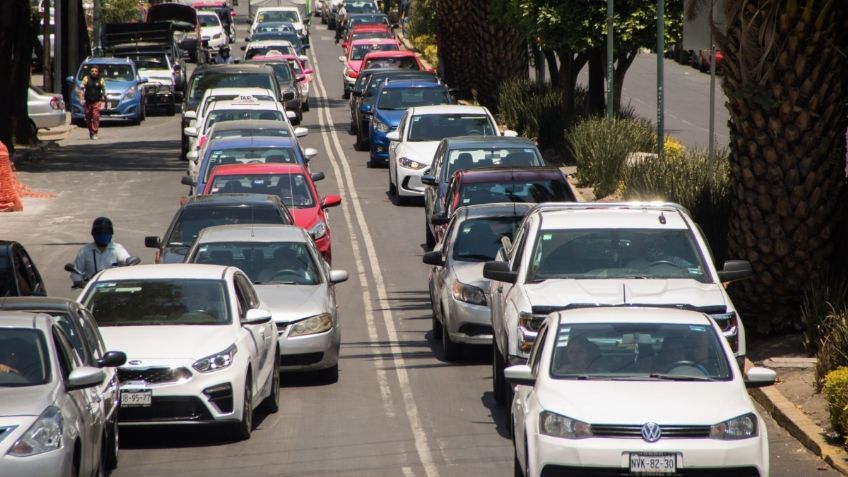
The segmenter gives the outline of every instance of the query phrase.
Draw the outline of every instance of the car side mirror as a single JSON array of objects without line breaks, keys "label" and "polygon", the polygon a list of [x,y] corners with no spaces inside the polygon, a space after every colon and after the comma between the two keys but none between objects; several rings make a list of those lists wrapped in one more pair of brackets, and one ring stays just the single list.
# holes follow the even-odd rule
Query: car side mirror
[{"label": "car side mirror", "polygon": [[318,171],[320,172],[311,173],[311,180],[314,182],[320,181],[325,179],[326,177],[324,172]]},{"label": "car side mirror", "polygon": [[491,280],[509,283],[516,283],[517,279],[517,272],[510,270],[508,262],[498,261],[493,261],[485,263],[483,270],[483,277]]},{"label": "car side mirror", "polygon": [[423,263],[429,265],[437,266],[441,267],[445,265],[445,261],[443,255],[441,251],[432,251],[424,253],[422,260]]},{"label": "car side mirror", "polygon": [[190,187],[194,187],[197,185],[196,182],[191,176],[186,175],[181,177],[181,184],[186,185]]},{"label": "car side mirror", "polygon": [[340,195],[326,195],[322,200],[321,204],[322,208],[327,208],[334,207],[340,205],[342,200]]},{"label": "car side mirror", "polygon": [[532,369],[527,365],[516,365],[505,368],[504,372],[504,378],[510,383],[514,385],[520,385],[533,386],[535,383],[535,377],[533,376]]},{"label": "car side mirror", "polygon": [[97,364],[99,368],[108,367],[116,367],[121,366],[125,364],[127,360],[126,353],[119,351],[107,351],[103,356],[97,360]]},{"label": "car side mirror", "polygon": [[317,156],[318,155],[318,151],[316,149],[312,148],[305,148],[303,152],[304,155],[307,161],[308,161]]},{"label": "car side mirror", "polygon": [[102,369],[86,366],[75,368],[69,375],[66,382],[66,390],[69,391],[93,387],[102,383],[105,378],[105,373]]},{"label": "car side mirror", "polygon": [[302,82],[306,80],[306,75],[304,74],[300,74],[296,75],[296,81],[298,82]]},{"label": "car side mirror", "polygon": [[124,260],[123,265],[124,266],[132,266],[137,265],[141,263],[141,259],[137,256],[129,256]]},{"label": "car side mirror", "polygon": [[289,91],[282,93],[282,97],[283,101],[289,101],[294,99],[296,97],[295,96],[294,92]]},{"label": "car side mirror", "polygon": [[301,127],[296,127],[298,128],[294,128],[294,133],[295,137],[304,137],[308,135],[309,131],[307,128]]},{"label": "car side mirror", "polygon": [[196,119],[197,115],[196,111],[186,111],[183,116],[184,116],[185,119]]},{"label": "car side mirror", "polygon": [[144,84],[149,82],[149,78],[145,77],[142,77],[138,79],[138,84]]},{"label": "car side mirror", "polygon": [[65,79],[66,82],[70,83],[74,83],[74,77],[72,76],[67,76]]},{"label": "car side mirror", "polygon": [[764,367],[751,367],[748,371],[745,377],[745,386],[751,388],[769,386],[775,384],[777,375],[775,371]]},{"label": "car side mirror", "polygon": [[503,137],[518,137],[518,133],[516,131],[507,129],[508,130],[504,130],[503,135]]},{"label": "car side mirror", "polygon": [[443,215],[435,215],[431,217],[430,222],[431,224],[436,226],[445,225],[449,222],[449,218],[447,216]]},{"label": "car side mirror", "polygon": [[423,175],[420,180],[425,185],[431,186],[435,186],[437,182],[435,176],[429,175]]},{"label": "car side mirror", "polygon": [[198,133],[196,127],[192,127],[191,126],[183,128],[183,131],[186,136],[193,137],[197,137]]},{"label": "car side mirror", "polygon": [[386,136],[386,138],[390,141],[400,141],[400,134],[398,130],[396,130],[389,132]]},{"label": "car side mirror", "polygon": [[144,241],[146,249],[147,248],[161,248],[161,238],[157,236],[147,236]]},{"label": "car side mirror", "polygon": [[64,266],[64,270],[70,273],[74,273],[78,275],[85,275],[72,263],[66,263]]},{"label": "car side mirror", "polygon": [[360,111],[363,113],[370,114],[372,110],[372,105],[363,103],[360,107]]},{"label": "car side mirror", "polygon": [[271,321],[272,317],[271,313],[269,311],[262,309],[255,308],[247,311],[244,318],[241,321],[242,324],[261,324],[266,323]]},{"label": "car side mirror", "polygon": [[347,271],[343,270],[330,270],[329,279],[330,283],[335,284],[344,282],[349,279],[349,275]]},{"label": "car side mirror", "polygon": [[195,161],[195,163],[198,158],[198,152],[196,151],[189,151],[186,155],[186,157],[188,160]]},{"label": "car side mirror", "polygon": [[730,260],[725,261],[723,270],[718,272],[718,277],[721,282],[729,282],[746,279],[753,277],[753,271],[750,262],[745,260]]}]

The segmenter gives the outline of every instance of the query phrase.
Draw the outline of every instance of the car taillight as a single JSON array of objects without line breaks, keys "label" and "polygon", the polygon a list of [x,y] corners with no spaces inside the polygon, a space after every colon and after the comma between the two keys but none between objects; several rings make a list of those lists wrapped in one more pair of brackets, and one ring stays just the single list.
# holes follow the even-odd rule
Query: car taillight
[{"label": "car taillight", "polygon": [[61,97],[57,96],[53,96],[50,101],[50,105],[52,109],[57,110],[64,109],[64,102]]},{"label": "car taillight", "polygon": [[351,78],[355,78],[358,77],[358,73],[357,71],[352,69],[348,69],[347,74],[347,76]]}]

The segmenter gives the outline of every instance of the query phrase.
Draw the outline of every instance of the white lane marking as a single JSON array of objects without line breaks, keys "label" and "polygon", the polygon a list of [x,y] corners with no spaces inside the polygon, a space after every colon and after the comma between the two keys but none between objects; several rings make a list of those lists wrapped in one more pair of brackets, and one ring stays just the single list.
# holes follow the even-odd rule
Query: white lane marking
[{"label": "white lane marking", "polygon": [[[350,234],[351,245],[354,252],[354,259],[358,277],[363,289],[366,325],[370,342],[377,343],[379,339],[373,314],[368,310],[372,299],[365,267],[361,259],[360,246],[356,232],[350,220],[350,199],[341,201],[342,215],[347,223]],[[395,417],[395,411],[391,399],[391,389],[388,383],[385,370],[380,364],[381,359],[374,360],[377,376],[378,384],[386,415],[391,418]],[[336,182],[339,186],[340,192],[345,195],[345,187],[341,177],[334,152],[329,142],[327,134],[322,134],[326,151],[333,166],[333,171]],[[319,125],[323,128],[333,128],[332,124],[327,125],[325,117],[331,121],[328,109],[323,99],[318,110]],[[378,356],[381,352],[381,348],[375,346],[371,348],[373,355]]]},{"label": "white lane marking", "polygon": [[[405,360],[399,345],[399,339],[391,311],[383,306],[382,315],[390,343],[390,349],[394,363],[406,413],[408,418],[419,458],[428,477],[438,477],[439,473],[435,465],[414,397],[405,365]],[[375,247],[358,197],[349,165],[329,112],[326,108],[320,108],[325,111],[326,121],[340,160],[328,150],[341,193],[348,196],[352,205],[358,225],[361,229],[363,240],[370,264],[379,302],[388,303],[385,285]],[[317,84],[323,97],[322,106],[327,103],[327,91],[323,84],[317,60],[313,51],[309,49]],[[345,184],[338,180],[339,162],[343,172]],[[355,255],[362,254],[356,241]],[[353,228],[348,215],[346,218],[352,232]],[[366,310],[366,316],[370,315],[370,311]],[[370,300],[366,298],[366,307]],[[325,133],[325,145],[327,141]]]},{"label": "white lane marking", "polygon": [[404,476],[405,477],[414,477],[414,473],[410,467],[402,467],[402,469],[401,469]]}]

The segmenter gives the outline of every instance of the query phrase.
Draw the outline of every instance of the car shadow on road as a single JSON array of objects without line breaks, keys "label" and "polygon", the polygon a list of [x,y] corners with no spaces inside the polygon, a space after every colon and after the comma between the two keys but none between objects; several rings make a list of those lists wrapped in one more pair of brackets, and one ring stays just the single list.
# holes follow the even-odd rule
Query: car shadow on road
[{"label": "car shadow on road", "polygon": [[[497,404],[491,391],[485,391],[481,397],[481,402],[490,412],[492,419],[496,426],[496,430],[500,436],[506,439],[511,439],[510,430],[509,430],[507,409],[503,406]],[[488,376],[486,379],[490,380],[492,376]]]},{"label": "car shadow on road", "polygon": [[[229,429],[222,425],[208,425],[203,428],[205,432],[198,432],[197,426],[161,426],[121,428],[120,433],[120,444],[122,449],[155,449],[203,447],[236,443],[238,440],[228,435]],[[259,425],[265,416],[260,413],[256,413],[254,420],[255,426]]]},{"label": "car shadow on road", "polygon": [[178,160],[180,145],[179,140],[174,141],[130,141],[114,143],[101,143],[96,141],[50,149],[50,152],[39,157],[16,165],[17,171],[32,173],[43,173],[69,171],[185,171],[188,163]]},{"label": "car shadow on road", "polygon": [[395,291],[390,291],[390,296],[386,299],[384,308],[374,308],[373,311],[391,311],[396,312],[422,310],[431,310],[430,295],[428,290],[399,290]]}]

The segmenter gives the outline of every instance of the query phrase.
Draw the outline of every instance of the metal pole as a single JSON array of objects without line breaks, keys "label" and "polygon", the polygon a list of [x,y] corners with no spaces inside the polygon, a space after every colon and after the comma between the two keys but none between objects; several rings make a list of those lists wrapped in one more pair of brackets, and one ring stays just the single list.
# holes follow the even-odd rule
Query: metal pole
[{"label": "metal pole", "polygon": [[607,106],[606,110],[608,119],[612,119],[614,115],[614,33],[613,28],[614,0],[607,0],[607,21],[606,25],[607,31]]},{"label": "metal pole", "polygon": [[656,54],[657,58],[657,125],[658,147],[658,157],[661,161],[664,156],[664,0],[657,0],[657,50]]},{"label": "metal pole", "polygon": [[45,91],[53,91],[53,82],[51,62],[52,50],[52,41],[50,27],[52,19],[50,4],[50,0],[44,0],[43,4],[42,45],[42,49],[43,87]]},{"label": "metal pole", "polygon": [[[708,157],[708,189],[711,194],[713,190],[713,183],[715,152],[715,110],[716,88],[716,67],[715,60],[716,48],[713,36],[712,25],[710,25],[710,44],[711,48],[710,59],[710,82],[709,115],[709,134]],[[711,23],[715,24],[715,2],[711,1],[710,15]]]},{"label": "metal pole", "polygon": [[93,56],[102,56],[101,29],[101,4],[100,0],[93,0],[93,11],[92,16],[94,40],[94,49]]}]

